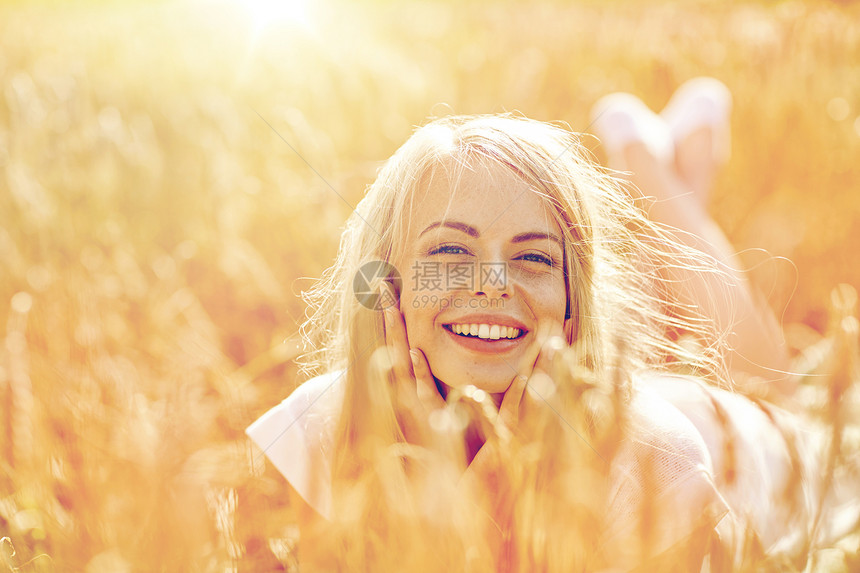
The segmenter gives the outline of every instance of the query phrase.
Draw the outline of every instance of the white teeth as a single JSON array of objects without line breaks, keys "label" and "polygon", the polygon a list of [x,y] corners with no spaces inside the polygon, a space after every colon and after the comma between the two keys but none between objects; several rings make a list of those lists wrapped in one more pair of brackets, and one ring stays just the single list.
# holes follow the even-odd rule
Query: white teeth
[{"label": "white teeth", "polygon": [[517,328],[499,325],[481,324],[471,323],[473,324],[451,324],[450,329],[455,333],[460,335],[478,337],[482,339],[498,340],[499,339],[514,339],[519,337],[522,331]]}]

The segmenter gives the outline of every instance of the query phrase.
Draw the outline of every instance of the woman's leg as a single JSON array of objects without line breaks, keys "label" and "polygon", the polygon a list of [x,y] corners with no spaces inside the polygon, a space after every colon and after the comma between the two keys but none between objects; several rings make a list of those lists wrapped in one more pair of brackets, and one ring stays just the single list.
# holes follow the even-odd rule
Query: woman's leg
[{"label": "woman's leg", "polygon": [[[679,141],[673,143],[674,153],[667,153],[665,141],[671,137],[667,124],[654,123],[659,117],[642,104],[632,105],[629,99],[618,107],[596,108],[602,115],[594,122],[607,144],[610,167],[628,172],[628,177],[646,199],[649,216],[655,221],[677,229],[676,236],[684,243],[708,253],[720,262],[731,280],[727,282],[724,277],[681,268],[672,269],[667,282],[674,287],[673,297],[682,305],[689,304],[714,321],[718,331],[728,333],[728,351],[726,359],[730,369],[753,383],[752,376],[769,383],[761,389],[769,392],[774,388],[786,395],[793,392],[793,384],[788,374],[788,354],[779,326],[766,302],[755,294],[732,247],[720,228],[707,212],[703,199],[708,195],[717,166],[714,150],[717,139],[713,127],[706,125],[691,130]],[[607,133],[605,128],[619,127],[624,137],[616,137],[617,133]],[[666,130],[661,134],[653,133],[660,129]]]},{"label": "woman's leg", "polygon": [[723,268],[732,279],[728,286],[721,277],[690,270],[674,269],[671,284],[679,285],[678,291],[674,293],[680,302],[698,306],[704,315],[714,318],[719,331],[730,331],[728,339],[729,353],[726,359],[731,370],[755,376],[775,385],[782,393],[791,393],[793,389],[788,376],[788,354],[779,326],[766,302],[755,294],[732,247],[719,226],[708,214],[693,192],[689,191],[673,170],[657,161],[641,144],[632,144],[623,153],[632,174],[631,180],[644,194],[656,197],[648,212],[651,218],[681,231],[675,235],[683,242],[711,255],[723,264]]}]

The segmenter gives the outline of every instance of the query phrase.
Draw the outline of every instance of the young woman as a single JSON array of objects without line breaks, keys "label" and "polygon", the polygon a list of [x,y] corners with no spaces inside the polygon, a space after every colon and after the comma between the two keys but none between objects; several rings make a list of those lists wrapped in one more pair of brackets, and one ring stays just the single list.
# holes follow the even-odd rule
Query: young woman
[{"label": "young woman", "polygon": [[[790,394],[784,349],[770,314],[757,303],[700,199],[719,160],[720,130],[727,129],[728,104],[712,84],[681,92],[662,119],[629,96],[614,96],[596,107],[596,125],[606,143],[611,164],[632,172],[633,188],[594,164],[577,136],[562,128],[509,115],[442,118],[419,129],[388,161],[346,225],[336,263],[308,296],[313,312],[306,326],[311,378],[249,428],[247,432],[286,478],[300,518],[299,561],[309,567],[358,567],[377,570],[631,570],[697,570],[710,552],[711,567],[731,563],[750,534],[764,551],[803,552],[809,537],[810,491],[799,484],[795,461],[804,441],[778,423],[776,411],[728,391],[734,372],[745,372],[748,383]],[[656,196],[648,218],[637,200]]]}]

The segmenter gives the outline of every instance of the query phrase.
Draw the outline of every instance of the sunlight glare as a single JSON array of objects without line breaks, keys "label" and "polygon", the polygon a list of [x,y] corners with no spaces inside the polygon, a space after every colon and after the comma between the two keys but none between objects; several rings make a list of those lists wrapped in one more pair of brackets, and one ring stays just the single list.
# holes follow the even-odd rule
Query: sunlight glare
[{"label": "sunlight glare", "polygon": [[293,24],[308,28],[307,0],[241,0],[237,2],[251,16],[254,31],[259,32],[272,25]]}]

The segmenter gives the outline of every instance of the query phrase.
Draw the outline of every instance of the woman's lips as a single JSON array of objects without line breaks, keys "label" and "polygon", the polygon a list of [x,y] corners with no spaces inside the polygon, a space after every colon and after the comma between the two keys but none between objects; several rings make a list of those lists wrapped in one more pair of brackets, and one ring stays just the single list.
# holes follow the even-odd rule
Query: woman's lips
[{"label": "woman's lips", "polygon": [[[507,352],[515,348],[524,341],[527,331],[519,329],[514,332],[508,331],[507,335],[516,334],[515,338],[499,337],[502,333],[493,332],[491,336],[496,336],[496,338],[482,338],[477,336],[458,334],[454,332],[453,325],[443,325],[443,330],[458,344],[467,349],[478,352],[497,354]],[[480,332],[483,336],[487,332]]]}]

